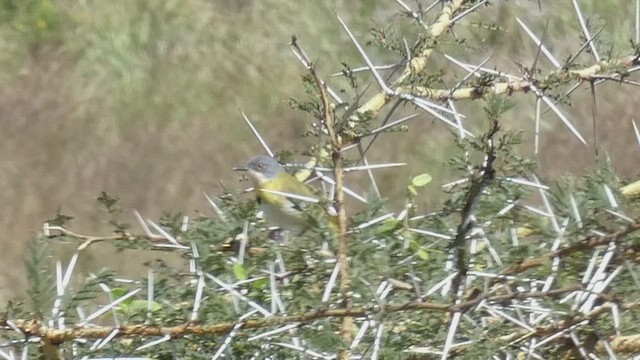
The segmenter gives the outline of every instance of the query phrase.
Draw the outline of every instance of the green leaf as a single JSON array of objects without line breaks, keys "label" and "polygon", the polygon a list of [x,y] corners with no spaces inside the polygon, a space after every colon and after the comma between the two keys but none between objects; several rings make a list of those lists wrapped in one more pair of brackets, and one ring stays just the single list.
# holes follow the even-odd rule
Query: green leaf
[{"label": "green leaf", "polygon": [[411,185],[415,187],[422,187],[428,184],[432,181],[432,177],[428,174],[427,173],[423,173],[412,178]]},{"label": "green leaf", "polygon": [[270,279],[264,278],[261,279],[257,280],[252,283],[252,287],[257,290],[261,290],[267,287]]},{"label": "green leaf", "polygon": [[418,194],[414,186],[412,185],[408,185],[408,190],[411,194],[415,196],[418,195]]},{"label": "green leaf", "polygon": [[379,234],[392,231],[396,229],[400,221],[392,218],[391,219],[387,219],[376,229],[376,233]]},{"label": "green leaf", "polygon": [[247,276],[246,271],[244,267],[241,263],[235,263],[233,266],[233,272],[237,280],[243,280],[247,279]]},{"label": "green leaf", "polygon": [[[128,290],[127,289],[118,287],[119,288],[113,288],[111,291],[112,294],[114,298],[114,300],[116,300],[124,296],[128,293]],[[122,304],[128,304],[132,302],[133,300],[133,298],[129,298],[121,303]]]},{"label": "green leaf", "polygon": [[417,256],[421,259],[424,260],[428,260],[430,256],[429,255],[428,251],[424,248],[422,246],[417,240],[413,239],[409,241],[409,248],[414,251]]},{"label": "green leaf", "polygon": [[134,300],[127,308],[128,313],[145,313],[147,310],[149,308],[151,312],[155,312],[160,310],[162,306],[158,303],[154,301],[151,302],[149,307],[148,305],[150,303],[146,300]]},{"label": "green leaf", "polygon": [[423,248],[419,248],[416,253],[416,254],[420,259],[424,260],[428,260],[429,258],[429,253]]},{"label": "green leaf", "polygon": [[[148,309],[153,313],[161,310],[161,305],[154,301],[150,303],[146,300],[142,300],[134,300],[120,304],[116,309],[118,313],[125,316],[129,318],[133,316],[146,314]],[[105,319],[108,318],[109,314],[105,314]]]},{"label": "green leaf", "polygon": [[409,248],[414,251],[416,252],[419,250],[421,246],[419,242],[414,239],[409,242]]}]

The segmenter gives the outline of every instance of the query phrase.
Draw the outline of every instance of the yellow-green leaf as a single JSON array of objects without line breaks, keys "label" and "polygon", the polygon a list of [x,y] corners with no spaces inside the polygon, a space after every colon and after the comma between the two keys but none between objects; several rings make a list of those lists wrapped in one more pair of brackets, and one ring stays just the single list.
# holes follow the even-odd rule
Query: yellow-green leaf
[{"label": "yellow-green leaf", "polygon": [[419,248],[416,253],[416,254],[419,258],[423,260],[427,260],[429,259],[429,255],[427,251],[423,248]]},{"label": "yellow-green leaf", "polygon": [[381,225],[380,224],[376,230],[376,233],[379,234],[391,231],[396,229],[400,221],[392,218],[391,219],[387,219],[383,221]]},{"label": "yellow-green leaf", "polygon": [[[115,288],[111,289],[112,297],[113,295],[114,300],[116,300],[122,297],[128,293],[128,289],[117,287],[119,288]],[[121,302],[121,305],[125,305],[129,304],[135,299],[131,298],[128,299]]]},{"label": "yellow-green leaf", "polygon": [[261,290],[267,287],[269,282],[269,281],[267,278],[264,278],[257,280],[252,283],[252,287],[257,290]]},{"label": "yellow-green leaf", "polygon": [[414,177],[411,181],[411,185],[415,187],[422,187],[428,184],[432,181],[432,177],[428,174],[427,173],[423,173]]},{"label": "yellow-green leaf", "polygon": [[134,300],[127,309],[132,313],[143,313],[147,311],[149,308],[151,312],[155,312],[160,310],[161,308],[160,304],[154,301],[153,300],[150,304],[147,300]]},{"label": "yellow-green leaf", "polygon": [[247,279],[247,276],[246,271],[243,265],[239,263],[235,263],[233,266],[233,272],[237,280],[243,280]]}]

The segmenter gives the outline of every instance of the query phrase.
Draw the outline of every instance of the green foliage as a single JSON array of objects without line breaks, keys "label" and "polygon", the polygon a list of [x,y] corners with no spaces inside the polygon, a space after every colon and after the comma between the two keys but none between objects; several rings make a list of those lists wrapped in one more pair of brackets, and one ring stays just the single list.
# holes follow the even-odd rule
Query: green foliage
[{"label": "green foliage", "polygon": [[64,313],[71,314],[75,313],[76,306],[82,305],[96,301],[100,293],[100,285],[113,286],[116,274],[113,270],[107,269],[102,269],[100,272],[85,279],[83,284],[65,300],[66,309]]},{"label": "green foliage", "polygon": [[[449,200],[433,213],[410,220],[389,218],[373,225],[364,225],[384,212],[385,202],[373,201],[371,206],[351,218],[349,250],[351,282],[351,308],[370,309],[369,322],[385,325],[385,335],[379,338],[370,330],[353,350],[365,354],[371,353],[371,344],[380,341],[378,355],[390,358],[412,358],[413,350],[441,346],[449,330],[449,318],[442,312],[406,310],[387,313],[380,308],[381,304],[410,305],[447,275],[446,265],[451,243],[413,230],[420,229],[451,236],[460,223],[460,214],[475,181],[484,175],[483,158],[489,154],[496,157],[494,178],[483,190],[474,213],[492,247],[506,267],[519,265],[524,259],[547,255],[549,241],[557,236],[549,218],[541,218],[520,205],[502,213],[506,204],[527,202],[538,190],[508,179],[525,178],[534,168],[534,163],[518,155],[513,149],[523,141],[520,132],[506,131],[458,140],[459,154],[447,164],[467,180],[448,191]],[[240,315],[259,309],[279,310],[284,304],[287,314],[321,314],[342,302],[342,295],[334,290],[322,301],[335,268],[336,241],[318,207],[306,207],[305,212],[314,224],[311,231],[283,242],[270,240],[261,219],[256,218],[256,202],[232,191],[214,199],[225,219],[202,217],[191,220],[187,229],[183,229],[182,214],[165,213],[158,223],[182,242],[198,250],[183,253],[194,265],[196,271],[185,272],[160,260],[147,263],[154,273],[153,300],[143,293],[127,299],[101,318],[106,323],[121,321],[128,324],[178,326],[190,323],[195,306],[194,299],[199,299],[197,320],[204,324],[235,323]],[[619,184],[610,162],[604,162],[601,167],[585,177],[559,180],[549,191],[550,212],[558,219],[576,218],[572,205],[567,199],[573,197],[583,222],[570,221],[564,230],[568,245],[579,242],[594,231],[610,233],[626,223],[611,214],[606,186],[616,190]],[[209,358],[231,335],[181,337],[143,350],[134,350],[153,340],[143,337],[113,342],[108,352],[94,351],[80,345],[75,353],[95,356],[131,352],[156,358]],[[502,351],[520,351],[508,340],[513,330],[504,318],[491,317],[491,323],[479,328],[474,322],[462,322],[458,331],[477,346],[463,347],[457,357],[463,359],[487,358]],[[341,318],[321,318],[270,336],[269,343],[286,342],[291,333],[305,341],[305,347],[319,353],[332,353],[345,344],[337,331]],[[106,271],[90,278],[76,290],[66,289],[65,312],[102,303],[104,296],[97,296],[104,285],[110,288],[109,301],[115,301],[136,288],[148,288],[149,284],[123,286],[116,284],[113,272]],[[224,353],[233,358],[244,358],[256,353],[279,358],[297,358],[299,351],[279,346],[264,347],[264,341],[248,340],[269,329],[244,329],[234,334]],[[588,265],[590,254],[576,251],[563,258],[563,268],[556,281],[559,287],[579,284]],[[51,301],[51,280],[30,264],[29,269],[34,286],[29,296],[34,298],[34,307],[44,314]],[[466,241],[478,241],[479,253],[473,257],[469,271],[496,272],[500,269],[477,234]],[[632,275],[624,274],[610,287],[611,295],[627,299],[638,294]],[[485,104],[486,117],[498,121],[513,105],[502,97],[490,97]],[[423,173],[411,178],[408,185],[409,200],[433,180],[430,175]],[[117,199],[104,193],[98,198],[110,219],[116,218],[120,211]],[[580,336],[588,337],[595,333],[612,334],[616,329],[599,319],[592,328],[580,328]],[[514,246],[510,229],[525,223],[535,234]],[[543,278],[556,274],[550,259],[544,265],[528,271],[523,276]],[[576,310],[548,299],[540,305],[552,308],[570,319]],[[552,343],[544,349],[545,354],[560,354],[565,352],[560,344]],[[41,249],[34,245],[32,249],[33,264],[43,264]],[[468,289],[468,296],[489,296],[481,286]],[[446,302],[448,297],[436,292],[429,295],[428,302]],[[385,281],[396,284],[385,296],[380,284]],[[636,203],[624,203],[627,212],[638,212]],[[625,330],[634,331],[637,326],[625,318]],[[234,286],[233,292],[216,285],[220,281]],[[247,242],[237,236],[246,229]],[[113,220],[111,224],[117,230],[122,222]],[[195,349],[207,349],[205,356]]]},{"label": "green foliage", "polygon": [[47,220],[46,222],[53,226],[66,226],[73,218],[73,216],[71,216],[64,214],[60,208],[58,208],[55,216]]},{"label": "green foliage", "polygon": [[31,47],[39,47],[55,40],[59,40],[61,36],[61,31],[65,18],[55,3],[50,0],[0,0],[0,20],[12,25],[14,29],[18,31]]},{"label": "green foliage", "polygon": [[[323,105],[319,98],[315,81],[310,74],[305,74],[302,78],[302,82],[306,93],[309,96],[310,100],[304,101],[300,101],[293,98],[289,99],[290,106],[294,109],[308,113],[314,118],[318,120],[323,120]],[[319,126],[312,126],[312,130],[308,133],[319,137],[321,131]]]},{"label": "green foliage", "polygon": [[[162,306],[158,302],[139,299],[131,297],[120,302],[116,309],[117,313],[123,316],[123,320],[130,323],[142,323],[149,316],[153,316],[153,314],[162,310]],[[113,297],[113,301],[123,297],[127,294],[128,290],[124,288],[115,288],[111,290],[111,294]]]},{"label": "green foliage", "polygon": [[[486,98],[486,102],[483,108],[487,116],[488,120],[498,120],[504,114],[513,108],[515,104],[508,96],[504,95],[497,95],[491,94]],[[508,146],[512,146],[515,144],[512,142],[504,144]]]},{"label": "green foliage", "polygon": [[48,312],[51,306],[55,293],[54,294],[55,284],[53,274],[48,241],[42,237],[34,237],[28,243],[26,255],[25,264],[29,286],[27,294],[30,305],[30,311],[38,318],[43,318],[44,314]]},{"label": "green foliage", "polygon": [[109,219],[108,221],[111,226],[114,227],[114,231],[119,233],[123,233],[129,228],[129,224],[122,222],[120,219],[122,215],[122,209],[118,203],[118,198],[110,196],[106,192],[102,192],[96,200],[105,208],[103,209],[108,215]]}]

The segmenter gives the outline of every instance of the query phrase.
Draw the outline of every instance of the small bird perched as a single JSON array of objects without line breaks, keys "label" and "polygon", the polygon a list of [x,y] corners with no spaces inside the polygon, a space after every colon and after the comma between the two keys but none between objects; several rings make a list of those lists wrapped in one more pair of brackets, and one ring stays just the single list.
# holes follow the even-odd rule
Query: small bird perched
[{"label": "small bird perched", "polygon": [[308,201],[317,202],[314,192],[311,188],[288,173],[284,169],[276,160],[268,156],[261,155],[252,158],[244,168],[233,168],[239,171],[247,171],[254,184],[257,200],[267,222],[289,232],[294,235],[300,235],[307,229],[308,223],[302,211],[301,202]]}]

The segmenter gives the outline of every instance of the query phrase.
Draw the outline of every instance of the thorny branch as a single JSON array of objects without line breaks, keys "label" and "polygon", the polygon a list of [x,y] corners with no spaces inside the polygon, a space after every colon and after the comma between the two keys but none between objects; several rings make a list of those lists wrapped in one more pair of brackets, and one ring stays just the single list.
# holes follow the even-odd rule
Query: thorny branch
[{"label": "thorny branch", "polygon": [[[44,226],[44,235],[51,238],[60,236],[62,235],[81,240],[84,242],[78,247],[78,250],[83,250],[96,242],[109,241],[125,241],[146,240],[153,244],[159,244],[166,243],[166,238],[161,235],[152,234],[140,235],[133,235],[127,232],[123,233],[116,233],[112,235],[98,236],[86,235],[78,234],[61,226],[53,226],[46,224]],[[51,234],[51,231],[59,231],[61,234]]]},{"label": "thorny branch", "polygon": [[[344,177],[344,173],[342,161],[342,155],[343,145],[341,135],[337,133],[333,110],[326,91],[326,85],[318,76],[313,65],[308,68],[314,79],[319,92],[323,107],[324,124],[328,134],[331,146],[331,154],[334,171],[334,179],[336,183],[334,206],[338,216],[338,247],[337,260],[340,267],[340,292],[343,297],[343,306],[347,311],[351,308],[350,289],[350,278],[348,256],[347,217],[344,205],[344,193],[343,189]],[[345,343],[350,343],[353,338],[353,318],[350,316],[344,316],[340,332]],[[350,359],[350,353],[349,349],[343,349],[340,353],[339,358],[346,360]],[[292,42],[292,46],[297,47],[295,37]]]},{"label": "thorny branch", "polygon": [[[435,39],[443,35],[449,28],[452,24],[453,17],[462,7],[465,2],[464,0],[445,1],[441,14],[433,25],[429,29],[428,35]],[[422,73],[426,67],[434,49],[428,46],[421,54],[409,60],[405,69],[401,75],[395,80],[391,86],[393,88],[400,86],[405,80],[412,75]],[[389,102],[393,99],[392,95],[382,91],[372,97],[356,111],[361,114],[368,112],[376,114]],[[358,121],[357,114],[350,119],[353,121]]]},{"label": "thorny branch", "polygon": [[452,248],[454,252],[454,271],[457,271],[457,275],[452,279],[452,294],[454,302],[458,295],[458,291],[466,276],[468,270],[466,242],[465,239],[474,226],[473,217],[476,208],[484,191],[494,179],[495,175],[495,170],[493,167],[496,157],[495,148],[493,142],[493,138],[500,128],[499,124],[497,120],[492,120],[491,128],[484,138],[487,147],[485,163],[480,170],[480,177],[473,179],[463,208],[461,212],[461,221],[458,227],[456,236],[452,243]]},{"label": "thorny branch", "polygon": [[611,243],[619,243],[625,240],[627,236],[639,230],[640,230],[640,219],[636,219],[636,220],[623,229],[617,232],[603,236],[591,236],[565,248],[534,258],[527,259],[513,265],[501,271],[501,275],[521,273],[529,269],[535,268],[543,265],[555,257],[563,257],[577,252],[591,249]]},{"label": "thorny branch", "polygon": [[[201,336],[225,334],[239,324],[234,322],[206,325],[194,323],[186,323],[178,326],[164,327],[153,325],[123,325],[116,328],[107,326],[78,327],[61,330],[48,327],[38,320],[11,320],[0,317],[0,326],[5,327],[9,326],[18,329],[28,336],[38,336],[53,344],[60,344],[64,342],[80,338],[91,339],[98,339],[107,336],[115,329],[119,330],[117,337],[140,336],[163,336],[167,335],[176,338],[187,335],[197,335]],[[257,329],[293,323],[308,323],[317,319],[341,317],[366,317],[381,313],[391,313],[414,310],[429,311],[459,311],[472,308],[483,301],[492,302],[504,302],[515,299],[552,297],[579,290],[576,286],[543,292],[530,292],[481,297],[454,305],[429,302],[413,302],[401,305],[388,305],[383,307],[377,306],[369,308],[335,309],[313,311],[298,315],[275,316],[258,320],[248,320],[241,322],[241,329]]]},{"label": "thorny branch", "polygon": [[[572,344],[565,341],[566,337],[558,337],[557,334],[568,332],[571,328],[585,322],[593,323],[600,315],[610,312],[613,307],[614,303],[608,301],[585,314],[574,315],[548,326],[539,326],[530,331],[522,329],[499,338],[499,342],[504,343],[508,343],[508,346],[515,346],[525,342],[533,337],[539,337],[542,342],[551,337],[555,337],[555,342],[569,354],[575,350]],[[624,354],[635,353],[640,350],[640,334],[623,336],[613,336],[608,339],[610,347],[617,353]],[[627,310],[640,307],[640,300],[635,302],[618,304],[622,309]],[[451,355],[454,356],[460,355],[469,350],[471,346],[462,346],[452,351]],[[605,345],[604,341],[598,341],[594,347],[598,353],[606,353]]]},{"label": "thorny branch", "polygon": [[617,68],[621,67],[627,69],[640,64],[640,55],[631,55],[616,60],[606,61],[581,69],[568,69],[562,68],[549,74],[541,80],[536,80],[529,78],[522,79],[514,78],[507,81],[498,81],[486,83],[481,86],[453,89],[454,90],[430,88],[422,86],[414,86],[407,87],[401,86],[396,89],[397,94],[409,94],[436,101],[475,99],[481,99],[491,94],[505,94],[510,95],[517,92],[526,92],[531,91],[534,86],[538,87],[543,91],[551,83],[559,81],[564,82],[575,80],[588,82],[593,81],[602,77],[601,72],[612,67]]},{"label": "thorny branch", "polygon": [[[430,302],[413,302],[402,305],[377,306],[366,308],[336,309],[313,311],[298,315],[275,316],[258,320],[249,320],[206,325],[190,322],[175,326],[165,327],[147,324],[137,325],[77,327],[65,329],[57,329],[48,327],[39,320],[25,320],[19,319],[11,320],[0,317],[0,326],[21,331],[25,337],[25,341],[32,337],[38,337],[45,343],[55,345],[78,339],[101,339],[111,336],[115,338],[138,337],[160,337],[167,336],[176,339],[191,335],[196,336],[202,336],[223,335],[236,328],[248,330],[280,326],[295,323],[304,324],[324,318],[368,318],[382,313],[387,314],[410,311],[427,311],[450,312],[467,311],[476,307],[481,303],[499,303],[504,304],[513,300],[538,298],[543,299],[559,296],[581,289],[575,286],[540,292],[520,292],[490,296],[481,296],[472,300],[453,305]],[[586,320],[594,320],[608,309],[607,302],[587,314],[573,316],[552,326],[539,326],[527,334],[517,333],[521,336],[548,336]],[[620,351],[627,353],[640,350],[640,346],[631,347],[628,342],[629,336],[611,338],[612,343],[620,343]],[[620,304],[623,309],[629,309],[639,306],[640,302],[633,302]],[[558,337],[557,342],[565,341]]]}]

